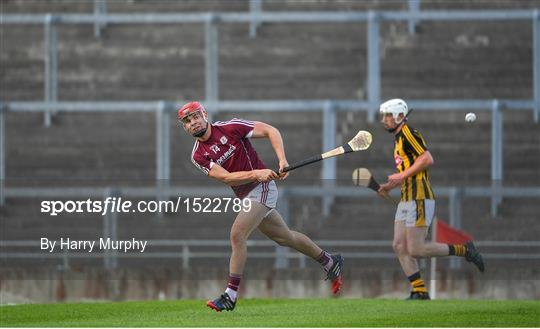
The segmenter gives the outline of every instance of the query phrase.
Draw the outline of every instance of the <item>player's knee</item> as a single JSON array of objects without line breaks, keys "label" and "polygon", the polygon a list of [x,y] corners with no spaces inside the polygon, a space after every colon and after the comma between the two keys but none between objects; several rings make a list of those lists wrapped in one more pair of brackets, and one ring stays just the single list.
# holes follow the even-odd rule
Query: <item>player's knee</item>
[{"label": "player's knee", "polygon": [[241,232],[238,232],[232,231],[230,235],[230,238],[231,244],[234,248],[236,246],[241,246],[245,244],[247,239],[245,237]]},{"label": "player's knee", "polygon": [[406,254],[407,252],[407,248],[404,242],[402,241],[393,241],[393,242],[392,246],[395,253],[398,254]]}]

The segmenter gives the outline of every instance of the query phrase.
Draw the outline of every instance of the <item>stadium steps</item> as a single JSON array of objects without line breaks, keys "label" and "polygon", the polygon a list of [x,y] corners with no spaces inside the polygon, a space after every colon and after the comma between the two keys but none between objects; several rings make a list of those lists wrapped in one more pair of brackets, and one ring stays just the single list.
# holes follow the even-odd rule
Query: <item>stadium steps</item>
[{"label": "stadium steps", "polygon": [[[357,98],[364,83],[365,69],[365,24],[300,24],[265,24],[256,39],[246,38],[247,30],[245,26],[235,24],[222,26],[221,55],[222,73],[220,79],[222,90],[221,97],[225,99],[324,99],[328,98],[341,99]],[[293,30],[296,38],[289,38]]]},{"label": "stadium steps", "polygon": [[[301,211],[301,203],[293,202],[291,215],[288,221],[291,228],[304,232],[314,239],[391,240],[393,227],[394,207],[378,199],[371,201],[337,198],[330,217],[324,218],[317,214],[317,206],[309,207],[309,212]],[[148,239],[228,239],[231,225],[235,216],[229,213],[224,215],[209,214],[186,215],[182,214],[166,214],[161,217],[150,214],[123,214],[118,217],[118,237],[134,237]],[[51,238],[69,237],[84,239],[102,236],[103,230],[103,220],[101,216],[64,214],[54,217],[50,217],[39,213],[39,205],[29,207],[27,203],[21,200],[10,200],[3,213],[2,231],[3,239],[38,239],[44,236]],[[519,228],[536,228],[534,199],[519,200],[506,198],[501,205],[499,218],[493,218],[489,216],[490,203],[489,199],[469,199],[463,203],[463,219],[461,227],[479,240],[499,240],[508,241],[536,239],[536,230]],[[438,217],[449,223],[449,218],[446,199],[438,198],[436,213]],[[266,239],[260,234],[256,234],[254,239]]]},{"label": "stadium steps", "polygon": [[[55,238],[65,237],[86,239],[103,236],[104,219],[101,214],[93,213],[64,213],[53,216],[40,212],[40,200],[9,199],[2,212],[2,239],[10,240],[15,239],[27,240],[38,239],[42,237]],[[169,213],[161,215],[148,213],[118,214],[117,219],[118,228],[117,233],[118,238],[127,237],[133,237],[145,239],[171,239],[175,240],[186,239],[229,239],[228,233],[235,216],[232,212],[225,214],[188,214],[180,209],[178,213]],[[50,199],[66,201],[66,199],[50,198]],[[81,198],[72,198],[77,201]]]},{"label": "stadium steps", "polygon": [[[419,34],[409,37],[404,23],[382,24],[382,98],[530,98],[532,78],[531,35],[529,22],[435,24],[421,21]],[[366,24],[262,24],[256,39],[249,39],[247,24],[220,25],[220,82],[222,99],[365,99],[366,55]],[[101,40],[94,39],[92,26],[59,26],[59,99],[64,100],[118,100],[199,99],[204,97],[204,30],[201,24],[149,26],[110,25]],[[7,178],[45,181],[56,180],[55,184],[109,185],[112,180],[131,184],[152,183],[155,176],[155,126],[153,114],[60,114],[54,117],[52,128],[42,128],[42,114],[9,114],[7,118]],[[464,112],[416,112],[411,118],[411,124],[421,130],[436,158],[436,166],[432,171],[434,185],[490,185],[490,118],[482,112],[473,126],[463,123]],[[317,200],[296,200],[292,206],[291,225],[320,238],[370,239],[376,236],[390,237],[393,210],[377,201],[377,207],[339,200],[333,205],[334,218],[322,218]],[[0,31],[4,45],[0,59],[0,79],[2,100],[43,100],[43,26],[2,25]],[[538,125],[531,123],[531,113],[505,113],[505,182],[515,186],[539,185]],[[347,130],[337,127],[339,141],[346,141],[356,130],[368,128],[376,139],[369,151],[348,155],[337,160],[339,184],[350,187],[350,173],[355,167],[368,166],[381,182],[393,169],[391,153],[392,138],[377,124],[367,125],[363,114],[353,114],[354,121]],[[166,216],[162,219],[121,217],[127,228],[121,235],[131,231],[163,238],[221,238],[228,235],[231,218],[220,221],[204,218],[172,219]],[[267,121],[282,130],[290,163],[321,151],[321,115],[250,114],[246,118]],[[504,225],[492,233],[482,229],[494,223],[489,217],[489,201],[474,199],[475,203],[464,207],[464,227],[480,238],[530,237],[535,231],[510,226],[514,220],[523,220],[534,228],[535,211],[522,210],[531,206],[504,199],[501,209]],[[171,121],[171,174],[175,183],[190,184],[192,178],[204,186],[219,186],[202,176],[188,160],[194,143]],[[403,9],[404,2],[384,2],[373,5],[360,2],[313,3],[289,2],[282,3],[264,2],[264,10],[323,10],[334,5],[344,9]],[[164,4],[133,3],[125,7],[111,2],[109,12],[152,12],[196,11],[209,10],[207,2],[180,2]],[[3,8],[7,12],[92,12],[91,4],[83,2],[22,5],[18,2],[7,2]],[[13,206],[8,202],[8,215],[25,219],[24,227],[37,236],[44,221],[40,214],[26,213],[23,205]],[[293,173],[288,183],[309,184],[320,177],[321,164],[315,164]],[[59,226],[81,231],[100,232],[100,222],[86,223],[67,219],[53,221]],[[506,1],[480,5],[498,8],[521,8],[534,6],[536,2]],[[210,4],[220,10],[246,11],[247,2],[218,2]],[[443,2],[421,4],[423,8],[474,8],[476,4]],[[268,143],[253,142],[268,165],[276,163]],[[445,217],[446,209],[442,200],[437,206]],[[356,228],[357,220],[370,228]],[[385,222],[372,224],[371,216]],[[481,60],[487,53],[494,61]],[[9,231],[16,236],[26,231]],[[519,33],[505,33],[511,29]]]},{"label": "stadium steps", "polygon": [[[110,179],[127,180],[145,180],[152,181],[155,177],[155,130],[154,114],[137,113],[133,114],[119,113],[111,114],[85,113],[61,113],[53,118],[53,126],[49,128],[44,127],[42,114],[9,113],[7,119],[7,175],[9,179],[59,179],[59,181],[81,181]],[[289,124],[277,124],[263,116],[263,120],[277,126],[281,130],[291,163],[320,152],[321,148],[320,124],[312,125],[293,121]],[[186,179],[186,172],[196,179],[201,176],[189,160],[194,141],[183,132],[171,117],[171,175],[173,179]],[[271,146],[265,141],[252,141],[267,164],[272,167],[276,162]],[[299,177],[311,177],[304,171],[298,171]],[[314,174],[319,170],[315,167],[305,169]],[[295,152],[300,142],[302,151]],[[316,137],[305,140],[310,133]]]},{"label": "stadium steps", "polygon": [[[406,30],[389,27],[383,30],[383,46],[381,67],[382,73],[382,97],[389,98],[400,96],[404,98],[480,99],[501,98],[528,98],[532,97],[531,42],[530,22],[523,21],[509,22],[446,22],[442,23],[432,22],[421,22],[421,32],[413,36],[408,36]],[[515,31],[516,38],[507,38],[504,32],[510,30]]]},{"label": "stadium steps", "polygon": [[43,126],[43,114],[8,113],[6,120],[7,135],[6,140],[6,175],[8,179],[58,179],[58,181],[104,179],[153,179],[155,160],[154,116],[150,114],[141,114],[133,115],[122,113],[99,114],[95,113],[78,113],[62,114],[55,117],[53,127],[47,128]]},{"label": "stadium steps", "polygon": [[[492,98],[497,97],[526,98],[531,96],[531,90],[530,23],[519,22],[479,23],[464,22],[444,24],[421,22],[421,32],[409,38],[405,23],[389,23],[382,26],[382,91],[383,99],[400,95],[405,98]],[[222,24],[220,32],[220,82],[222,99],[248,99],[365,98],[365,37],[365,24],[263,24],[256,39],[248,38],[246,24]],[[61,99],[200,99],[204,93],[204,32],[201,24],[157,25],[111,25],[105,31],[105,37],[101,40],[94,39],[92,26],[59,27],[60,52],[59,93]],[[42,27],[10,26],[1,28],[5,46],[1,63],[9,63],[14,57],[12,47],[16,47],[33,59],[42,59]],[[9,87],[6,91],[7,99],[41,99],[42,88],[37,85],[11,96],[18,88],[4,80]],[[265,4],[269,10],[289,10],[293,8],[309,10],[324,10],[329,4]],[[401,9],[405,4],[397,3],[367,5],[344,3],[334,5],[343,9],[382,8]],[[2,78],[15,75],[34,80],[44,74],[36,66],[29,75],[8,65]],[[3,7],[6,13],[24,10],[37,13],[46,10],[40,5],[9,4]],[[55,12],[91,12],[87,5],[53,5],[48,10]],[[246,3],[216,4],[200,5],[200,10],[211,7],[221,10],[246,11]],[[148,4],[133,3],[125,6],[113,5],[110,12],[143,12]],[[171,4],[168,12],[194,10],[199,6],[192,4]],[[507,1],[495,7],[519,8],[532,6],[530,1],[517,5]],[[520,32],[508,38],[504,32],[510,29]],[[481,60],[485,51],[493,60],[488,62]],[[154,10],[164,11],[167,6],[163,5]],[[504,74],[511,65],[511,74]],[[19,37],[24,29],[25,37]],[[295,37],[290,38],[293,29]]]}]

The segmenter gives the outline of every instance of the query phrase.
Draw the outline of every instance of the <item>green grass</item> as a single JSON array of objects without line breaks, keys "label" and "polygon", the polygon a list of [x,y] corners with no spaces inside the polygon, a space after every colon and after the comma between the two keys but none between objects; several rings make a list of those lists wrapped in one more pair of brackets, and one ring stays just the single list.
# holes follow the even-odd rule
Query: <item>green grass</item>
[{"label": "green grass", "polygon": [[72,327],[186,327],[340,327],[447,327],[540,327],[540,301],[499,301],[477,300],[458,301],[452,300],[422,301],[380,300],[366,299],[274,299],[270,300],[244,299],[239,302],[235,311],[218,313],[207,308],[202,300],[95,303],[33,304],[0,307],[0,325],[4,327]]}]

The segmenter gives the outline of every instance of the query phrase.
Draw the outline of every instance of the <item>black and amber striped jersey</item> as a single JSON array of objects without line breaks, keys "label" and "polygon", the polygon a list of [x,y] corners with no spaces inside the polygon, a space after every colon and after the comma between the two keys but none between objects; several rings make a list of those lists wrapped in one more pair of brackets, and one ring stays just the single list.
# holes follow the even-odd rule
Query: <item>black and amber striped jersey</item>
[{"label": "black and amber striped jersey", "polygon": [[[416,130],[410,127],[405,123],[400,131],[395,137],[394,158],[397,169],[400,173],[411,167],[416,159],[428,149],[425,141],[421,134]],[[407,201],[429,199],[434,199],[433,191],[430,182],[429,171],[426,169],[404,180],[401,187],[401,201]]]}]

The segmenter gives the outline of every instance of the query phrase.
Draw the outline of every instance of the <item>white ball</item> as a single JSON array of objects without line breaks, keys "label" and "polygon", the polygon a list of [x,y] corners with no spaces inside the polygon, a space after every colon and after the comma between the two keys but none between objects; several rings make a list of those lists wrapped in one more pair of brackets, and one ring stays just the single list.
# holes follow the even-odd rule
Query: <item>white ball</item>
[{"label": "white ball", "polygon": [[467,113],[465,117],[465,120],[468,122],[474,122],[476,120],[476,116],[474,112],[473,114],[471,111],[471,113]]}]

